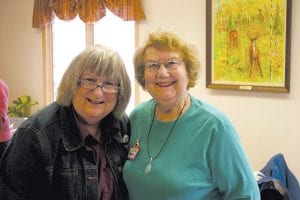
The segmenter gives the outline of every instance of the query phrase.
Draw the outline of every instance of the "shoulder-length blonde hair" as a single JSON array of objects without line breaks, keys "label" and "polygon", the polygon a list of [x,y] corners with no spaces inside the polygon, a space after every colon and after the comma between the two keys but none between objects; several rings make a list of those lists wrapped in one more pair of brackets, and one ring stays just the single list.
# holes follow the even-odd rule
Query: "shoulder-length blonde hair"
[{"label": "shoulder-length blonde hair", "polygon": [[156,49],[160,50],[173,51],[179,53],[183,62],[184,62],[188,77],[188,89],[195,86],[197,80],[200,73],[200,62],[197,56],[197,51],[195,46],[185,41],[178,36],[171,32],[163,31],[165,32],[160,32],[150,33],[146,42],[143,46],[136,50],[133,60],[134,64],[135,72],[135,77],[138,83],[145,89],[144,70],[144,59],[146,51],[149,47],[153,47]]},{"label": "shoulder-length blonde hair", "polygon": [[131,93],[131,85],[129,77],[126,70],[125,65],[119,54],[114,50],[108,47],[101,45],[96,45],[87,48],[73,59],[68,68],[65,72],[60,83],[58,88],[58,92],[56,102],[60,105],[67,106],[71,105],[74,93],[75,93],[78,87],[78,81],[80,77],[83,72],[88,71],[95,74],[99,76],[108,76],[118,83],[120,88],[118,93],[118,97],[117,104],[113,111],[114,117],[120,118],[124,113],[129,101]]}]

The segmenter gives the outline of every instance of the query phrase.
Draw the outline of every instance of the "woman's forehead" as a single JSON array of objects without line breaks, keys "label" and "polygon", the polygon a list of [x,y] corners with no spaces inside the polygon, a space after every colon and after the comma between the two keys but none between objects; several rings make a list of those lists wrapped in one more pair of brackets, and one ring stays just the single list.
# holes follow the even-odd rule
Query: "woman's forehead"
[{"label": "woman's forehead", "polygon": [[145,53],[145,59],[146,59],[150,57],[178,57],[180,58],[180,56],[179,52],[172,50],[168,50],[158,49],[153,47],[149,47],[149,49],[148,47]]},{"label": "woman's forehead", "polygon": [[90,71],[84,71],[81,75],[80,77],[83,78],[90,78],[94,79],[107,80],[114,80],[117,78],[112,76],[112,75],[103,74]]}]

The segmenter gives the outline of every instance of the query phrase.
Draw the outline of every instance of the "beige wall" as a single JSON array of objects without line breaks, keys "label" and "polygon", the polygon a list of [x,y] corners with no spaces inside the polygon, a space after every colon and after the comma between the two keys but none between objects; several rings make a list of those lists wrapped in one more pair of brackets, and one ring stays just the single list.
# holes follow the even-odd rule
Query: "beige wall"
[{"label": "beige wall", "polygon": [[14,99],[18,96],[25,94],[31,95],[33,99],[43,103],[43,89],[42,44],[41,30],[31,28],[33,5],[34,0],[28,0],[24,1],[20,0],[0,0],[0,22],[1,26],[0,31],[0,43],[1,47],[0,52],[0,77],[7,82],[10,89],[10,100]]},{"label": "beige wall", "polygon": [[[142,0],[147,19],[139,24],[138,37],[142,42],[148,32],[159,28],[174,30],[190,41],[196,44],[200,51],[200,56],[204,68],[203,75],[197,86],[191,90],[192,95],[207,101],[213,104],[226,113],[232,121],[239,133],[242,142],[249,157],[252,166],[254,170],[260,170],[273,155],[280,152],[284,154],[288,165],[300,180],[300,130],[299,126],[300,122],[299,118],[300,110],[300,58],[297,54],[300,50],[296,44],[300,44],[300,31],[300,13],[295,10],[300,7],[300,1],[293,0],[292,20],[290,21],[292,29],[291,46],[291,89],[290,93],[285,94],[254,92],[232,91],[213,90],[205,88],[205,47],[206,43],[205,34],[205,0],[191,0],[184,2],[180,0]],[[31,20],[34,0],[0,0],[0,21],[1,25],[0,34],[0,42],[1,46],[0,55],[0,77],[6,81],[10,88],[10,98],[12,99],[23,94],[28,94],[40,102],[44,102],[43,95],[42,44],[41,31],[36,29],[31,29]],[[140,91],[140,101],[150,98],[142,91]]]}]

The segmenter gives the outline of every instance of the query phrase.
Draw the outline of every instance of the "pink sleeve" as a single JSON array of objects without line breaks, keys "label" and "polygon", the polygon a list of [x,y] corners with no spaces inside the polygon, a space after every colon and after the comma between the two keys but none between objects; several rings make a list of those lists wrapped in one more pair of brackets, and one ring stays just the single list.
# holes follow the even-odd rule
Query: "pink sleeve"
[{"label": "pink sleeve", "polygon": [[8,107],[8,87],[5,82],[0,79],[0,121],[0,142],[4,142],[8,140],[12,137],[12,134],[9,127],[9,120],[7,115]]}]

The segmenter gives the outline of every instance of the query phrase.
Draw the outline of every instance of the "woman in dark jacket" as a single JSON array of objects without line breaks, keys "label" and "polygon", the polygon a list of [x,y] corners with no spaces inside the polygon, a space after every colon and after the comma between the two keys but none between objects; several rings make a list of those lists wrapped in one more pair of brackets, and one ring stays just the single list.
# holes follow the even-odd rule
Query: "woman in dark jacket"
[{"label": "woman in dark jacket", "polygon": [[96,200],[101,199],[105,200],[128,199],[127,190],[122,178],[122,168],[127,156],[127,144],[129,137],[129,124],[128,119],[124,112],[129,100],[131,91],[129,78],[122,60],[117,52],[104,46],[97,45],[88,48],[74,58],[64,75],[59,86],[57,100],[31,117],[20,126],[3,155],[0,165],[0,200],[19,199],[42,200],[48,199],[55,200],[65,199]]}]

